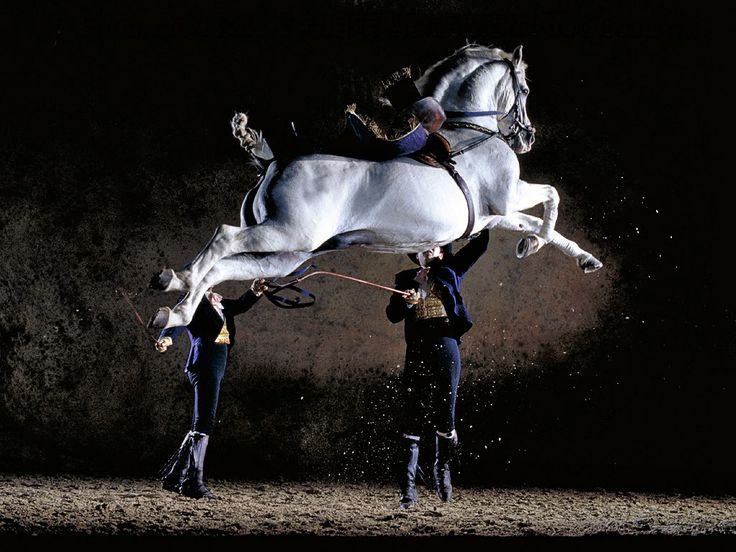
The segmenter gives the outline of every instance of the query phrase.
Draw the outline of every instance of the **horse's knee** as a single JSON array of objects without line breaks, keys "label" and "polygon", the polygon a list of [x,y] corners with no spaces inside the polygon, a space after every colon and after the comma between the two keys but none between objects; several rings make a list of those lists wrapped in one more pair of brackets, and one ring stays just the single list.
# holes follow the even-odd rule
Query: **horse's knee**
[{"label": "horse's knee", "polygon": [[238,241],[238,233],[241,229],[238,227],[223,224],[217,227],[215,234],[208,248],[210,253],[213,253],[219,256],[227,256],[237,249],[236,245]]},{"label": "horse's knee", "polygon": [[215,241],[230,240],[241,230],[241,228],[226,224],[222,224],[216,228],[215,237]]},{"label": "horse's knee", "polygon": [[548,192],[548,203],[549,203],[555,206],[559,205],[560,199],[559,193],[558,192],[555,187],[551,186],[550,185]]},{"label": "horse's knee", "polygon": [[187,285],[186,278],[183,280],[176,273],[173,269],[164,269],[159,276],[159,280],[163,286],[164,291],[168,292],[175,291],[184,291]]}]

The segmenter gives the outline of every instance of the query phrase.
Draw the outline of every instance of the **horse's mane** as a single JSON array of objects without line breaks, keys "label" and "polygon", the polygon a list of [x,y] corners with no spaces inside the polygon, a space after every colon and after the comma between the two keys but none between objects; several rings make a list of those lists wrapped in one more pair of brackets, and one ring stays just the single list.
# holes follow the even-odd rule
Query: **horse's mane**
[{"label": "horse's mane", "polygon": [[[444,77],[465,60],[475,58],[485,59],[490,62],[495,61],[512,60],[512,55],[499,48],[491,46],[485,46],[473,43],[469,43],[453,52],[453,53],[428,68],[419,79],[421,86],[423,95],[431,95],[436,89]],[[522,63],[522,68],[526,68],[526,64]]]}]

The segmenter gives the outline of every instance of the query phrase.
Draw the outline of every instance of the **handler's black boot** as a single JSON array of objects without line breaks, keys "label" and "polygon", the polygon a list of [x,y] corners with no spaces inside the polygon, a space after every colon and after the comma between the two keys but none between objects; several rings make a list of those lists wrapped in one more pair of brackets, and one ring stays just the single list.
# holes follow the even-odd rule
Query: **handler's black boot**
[{"label": "handler's black boot", "polygon": [[451,498],[452,492],[450,462],[457,444],[457,435],[454,430],[448,435],[437,433],[436,438],[436,457],[433,472],[436,491],[438,498],[443,502],[449,502]]},{"label": "handler's black boot", "polygon": [[192,438],[192,443],[190,451],[190,462],[187,477],[181,486],[180,493],[185,496],[197,499],[203,498],[214,499],[215,497],[204,484],[204,476],[203,471],[204,463],[209,437],[207,434],[196,432],[191,432]]},{"label": "handler's black boot", "polygon": [[412,507],[417,503],[418,497],[416,486],[416,476],[419,453],[419,438],[405,435],[403,440],[402,463],[401,467],[402,473],[400,507],[402,509],[407,509]]},{"label": "handler's black boot", "polygon": [[186,480],[190,464],[190,460],[192,441],[192,434],[190,431],[185,437],[177,452],[175,452],[161,471],[162,489],[179,493],[184,482]]}]

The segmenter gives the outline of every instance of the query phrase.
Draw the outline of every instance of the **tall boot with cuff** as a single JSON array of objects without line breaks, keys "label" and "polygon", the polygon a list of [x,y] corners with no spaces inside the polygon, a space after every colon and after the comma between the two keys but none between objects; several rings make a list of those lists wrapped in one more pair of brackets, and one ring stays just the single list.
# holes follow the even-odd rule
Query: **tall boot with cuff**
[{"label": "tall boot with cuff", "polygon": [[416,486],[416,477],[419,453],[419,442],[420,438],[416,436],[404,434],[402,441],[401,488],[400,509],[406,509],[411,508],[417,503],[418,497]]},{"label": "tall boot with cuff", "polygon": [[447,433],[436,432],[436,454],[433,472],[436,492],[439,499],[443,502],[450,502],[452,490],[450,463],[458,442],[457,432],[453,429],[451,432]]},{"label": "tall boot with cuff", "polygon": [[198,432],[191,432],[192,436],[192,443],[190,451],[190,459],[187,477],[181,486],[180,493],[185,496],[197,499],[203,498],[214,499],[215,497],[205,485],[203,468],[209,439],[209,435]]}]

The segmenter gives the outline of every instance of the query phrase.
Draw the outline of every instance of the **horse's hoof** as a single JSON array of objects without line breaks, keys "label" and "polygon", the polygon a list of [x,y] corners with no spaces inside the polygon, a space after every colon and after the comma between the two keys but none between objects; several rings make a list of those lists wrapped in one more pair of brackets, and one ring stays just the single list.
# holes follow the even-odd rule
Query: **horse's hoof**
[{"label": "horse's hoof", "polygon": [[168,270],[172,269],[163,269],[160,273],[156,273],[151,276],[149,283],[149,288],[162,291],[165,290],[171,279],[171,275],[168,274]]},{"label": "horse's hoof", "polygon": [[181,289],[181,283],[172,268],[168,268],[163,270],[159,273],[152,276],[149,282],[149,288],[168,292],[173,291],[177,291]]},{"label": "horse's hoof", "polygon": [[594,257],[590,256],[590,257],[584,260],[579,261],[579,265],[585,274],[591,273],[596,271],[603,267],[603,263]]},{"label": "horse's hoof", "polygon": [[159,308],[155,315],[150,318],[147,325],[148,328],[165,328],[168,323],[171,312],[171,309],[168,307]]},{"label": "horse's hoof", "polygon": [[518,259],[522,259],[531,255],[539,251],[544,244],[542,239],[537,236],[531,235],[521,239],[517,244],[516,251],[516,255]]}]

